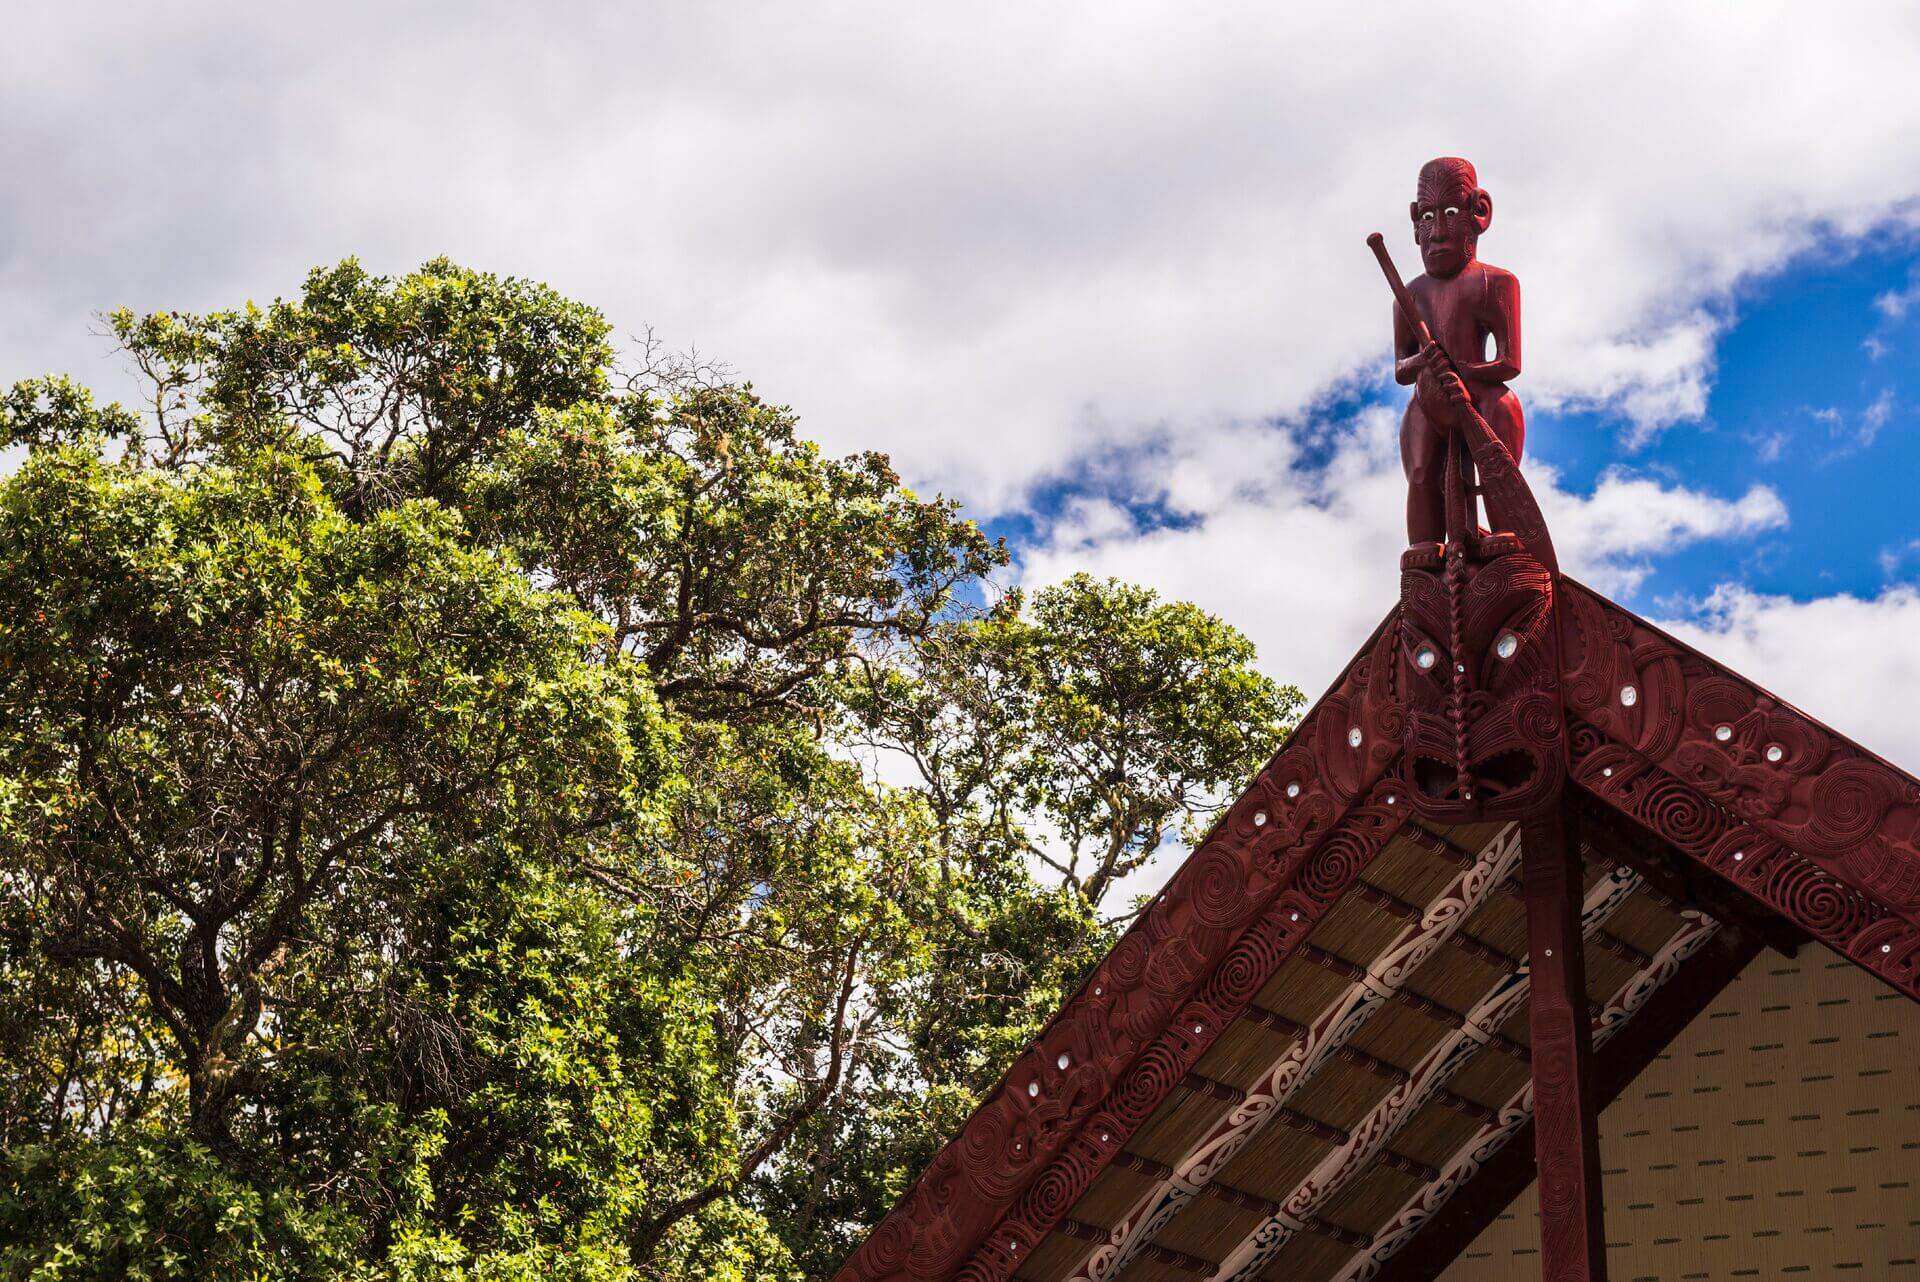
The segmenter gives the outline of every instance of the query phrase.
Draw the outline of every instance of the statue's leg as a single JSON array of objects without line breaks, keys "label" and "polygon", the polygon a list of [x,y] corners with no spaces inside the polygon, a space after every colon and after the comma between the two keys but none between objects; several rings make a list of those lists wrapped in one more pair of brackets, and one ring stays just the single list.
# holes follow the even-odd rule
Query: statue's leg
[{"label": "statue's leg", "polygon": [[1476,405],[1496,436],[1507,449],[1516,464],[1522,461],[1525,433],[1524,416],[1519,398],[1511,389],[1501,386],[1487,389],[1484,394],[1475,397]]},{"label": "statue's leg", "polygon": [[1410,403],[1403,418],[1401,436],[1403,466],[1408,483],[1407,521],[1409,544],[1440,542],[1445,538],[1444,476],[1445,470],[1444,436],[1433,427],[1422,412],[1416,400]]}]

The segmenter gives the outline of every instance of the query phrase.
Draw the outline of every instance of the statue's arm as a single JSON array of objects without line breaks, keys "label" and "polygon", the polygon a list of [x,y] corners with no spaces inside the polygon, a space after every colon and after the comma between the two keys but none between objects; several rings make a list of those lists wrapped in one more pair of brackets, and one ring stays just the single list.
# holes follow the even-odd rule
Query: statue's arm
[{"label": "statue's arm", "polygon": [[1509,273],[1490,274],[1481,320],[1494,340],[1494,352],[1491,360],[1457,363],[1461,374],[1478,382],[1506,383],[1521,373],[1520,293],[1517,278]]}]

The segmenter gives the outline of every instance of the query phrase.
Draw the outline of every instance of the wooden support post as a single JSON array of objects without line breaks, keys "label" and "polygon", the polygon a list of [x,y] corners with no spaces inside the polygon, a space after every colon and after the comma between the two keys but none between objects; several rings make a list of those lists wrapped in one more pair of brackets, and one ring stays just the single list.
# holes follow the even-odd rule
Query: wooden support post
[{"label": "wooden support post", "polygon": [[[1608,1105],[1678,1037],[1764,949],[1762,935],[1749,929],[1727,927],[1650,998],[1647,1004],[1597,1055],[1597,1105]],[[1394,1256],[1372,1282],[1434,1282],[1535,1179],[1535,1129],[1530,1121],[1431,1217],[1422,1228],[1416,1246]]]},{"label": "wooden support post", "polygon": [[1606,1282],[1606,1265],[1597,1123],[1580,911],[1583,885],[1576,818],[1570,797],[1563,797],[1545,814],[1522,822],[1522,863],[1531,968],[1530,1019],[1543,1282]]}]

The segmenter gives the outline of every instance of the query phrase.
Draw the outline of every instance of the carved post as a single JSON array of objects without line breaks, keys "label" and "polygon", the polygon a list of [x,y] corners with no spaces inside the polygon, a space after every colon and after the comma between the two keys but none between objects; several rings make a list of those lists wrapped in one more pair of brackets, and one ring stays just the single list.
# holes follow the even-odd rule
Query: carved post
[{"label": "carved post", "polygon": [[1522,821],[1522,861],[1532,978],[1530,1004],[1537,1169],[1543,1282],[1606,1282],[1606,1259],[1591,1043],[1579,909],[1582,887],[1577,821],[1570,798],[1562,795],[1551,808]]}]

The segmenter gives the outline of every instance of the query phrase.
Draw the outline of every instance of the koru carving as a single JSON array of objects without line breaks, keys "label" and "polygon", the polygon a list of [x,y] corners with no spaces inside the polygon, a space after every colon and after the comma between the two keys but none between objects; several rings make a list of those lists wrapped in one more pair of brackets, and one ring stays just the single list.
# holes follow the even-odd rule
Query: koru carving
[{"label": "koru carving", "polygon": [[[1552,803],[1564,780],[1564,733],[1557,682],[1559,663],[1553,608],[1557,560],[1543,518],[1518,468],[1524,433],[1521,408],[1506,382],[1519,371],[1519,291],[1513,275],[1477,261],[1477,239],[1490,223],[1492,204],[1467,161],[1443,157],[1424,166],[1410,211],[1426,272],[1403,285],[1378,233],[1369,240],[1395,295],[1396,378],[1416,387],[1401,428],[1408,483],[1409,547],[1402,560],[1399,656],[1406,704],[1402,775],[1418,813],[1438,821],[1520,817]],[[1492,532],[1477,523],[1482,501]]]}]

